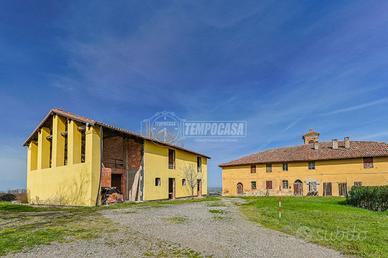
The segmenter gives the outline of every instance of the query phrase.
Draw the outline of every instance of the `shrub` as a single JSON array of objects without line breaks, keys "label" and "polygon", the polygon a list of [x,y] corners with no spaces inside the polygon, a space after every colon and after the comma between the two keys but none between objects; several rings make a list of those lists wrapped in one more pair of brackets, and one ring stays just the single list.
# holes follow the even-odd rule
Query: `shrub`
[{"label": "shrub", "polygon": [[16,196],[12,194],[7,194],[9,193],[2,195],[0,197],[0,201],[12,201],[16,200]]},{"label": "shrub", "polygon": [[347,197],[347,203],[354,206],[368,209],[376,211],[384,211],[388,209],[388,185],[386,186],[353,186]]}]

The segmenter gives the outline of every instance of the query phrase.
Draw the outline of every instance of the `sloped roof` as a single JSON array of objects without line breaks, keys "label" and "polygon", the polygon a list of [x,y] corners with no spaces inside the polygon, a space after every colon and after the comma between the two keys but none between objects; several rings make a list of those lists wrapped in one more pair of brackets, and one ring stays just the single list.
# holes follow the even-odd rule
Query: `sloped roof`
[{"label": "sloped roof", "polygon": [[363,141],[350,141],[350,149],[345,149],[343,141],[338,141],[338,149],[332,149],[332,142],[320,142],[317,150],[313,149],[313,144],[307,144],[295,146],[272,149],[242,157],[236,160],[235,160],[221,164],[220,167],[226,167],[231,166],[252,164],[269,163],[276,163],[298,161],[307,161],[330,160],[347,159],[352,158],[371,157],[388,156],[388,144],[383,142]]},{"label": "sloped roof", "polygon": [[103,128],[107,128],[121,133],[136,137],[142,139],[152,141],[156,143],[177,149],[189,152],[210,159],[210,157],[206,155],[187,149],[182,147],[160,141],[152,138],[146,137],[138,133],[125,129],[117,127],[98,121],[78,115],[63,110],[61,109],[55,108],[50,110],[48,114],[45,117],[39,124],[26,140],[23,145],[27,146],[30,141],[36,136],[37,132],[47,121],[52,115],[56,114],[63,117],[82,123],[88,124],[92,126],[102,126]]}]

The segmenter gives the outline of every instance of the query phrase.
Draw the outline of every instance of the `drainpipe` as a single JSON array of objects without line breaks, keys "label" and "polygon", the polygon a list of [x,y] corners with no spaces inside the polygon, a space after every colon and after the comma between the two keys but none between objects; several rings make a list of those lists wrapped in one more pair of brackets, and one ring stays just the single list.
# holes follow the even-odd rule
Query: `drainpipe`
[{"label": "drainpipe", "polygon": [[102,164],[103,156],[103,128],[104,127],[100,126],[100,175],[98,189],[96,200],[96,206],[98,206],[99,199],[101,190],[102,172],[103,162]]}]

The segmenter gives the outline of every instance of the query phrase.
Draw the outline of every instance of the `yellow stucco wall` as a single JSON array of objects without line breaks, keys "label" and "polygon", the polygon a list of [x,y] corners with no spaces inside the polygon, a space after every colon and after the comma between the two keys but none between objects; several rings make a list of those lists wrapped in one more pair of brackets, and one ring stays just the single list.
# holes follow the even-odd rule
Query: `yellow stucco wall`
[{"label": "yellow stucco wall", "polygon": [[80,155],[81,137],[74,121],[68,123],[68,164],[64,166],[64,140],[61,134],[64,129],[64,124],[66,121],[55,115],[53,119],[52,142],[52,167],[49,167],[49,144],[47,140],[50,130],[46,128],[41,129],[39,133],[38,143],[30,142],[28,148],[27,169],[27,191],[29,203],[38,204],[70,205],[81,206],[95,206],[98,189],[100,173],[100,128],[91,126],[86,128],[85,162],[81,163]]},{"label": "yellow stucco wall", "polygon": [[[323,194],[323,182],[332,182],[332,195],[338,196],[338,183],[347,183],[348,192],[355,182],[362,182],[363,186],[388,185],[388,157],[376,157],[374,160],[374,168],[364,169],[362,158],[341,160],[316,161],[316,170],[308,170],[308,162],[292,162],[288,163],[288,171],[282,171],[282,163],[272,163],[272,172],[266,172],[266,164],[256,164],[256,173],[251,173],[250,165],[245,165],[230,167],[224,167],[222,170],[222,192],[224,196],[237,195],[237,185],[240,181],[243,185],[244,193],[248,195],[260,195],[265,194],[266,185],[266,181],[272,181],[272,190],[268,192],[272,195],[293,194],[293,183],[298,179],[303,182],[303,194],[306,195],[308,191],[307,181],[312,181],[316,180],[318,183],[318,192],[321,197]],[[289,190],[282,189],[282,180],[288,180],[289,184]],[[251,190],[251,181],[256,181],[257,190]]]},{"label": "yellow stucco wall", "polygon": [[[32,140],[28,143],[27,160],[27,191],[29,203],[36,204],[68,205],[81,206],[94,206],[98,195],[101,165],[101,128],[96,126],[87,126],[85,133],[85,162],[81,163],[81,132],[79,127],[84,125],[75,121],[71,121],[54,114],[51,118],[51,126],[42,127],[38,131],[38,141]],[[191,165],[196,172],[197,166],[197,155],[186,151],[175,149],[176,157],[176,169],[168,169],[168,149],[174,149],[145,140],[144,145],[144,177],[143,200],[159,200],[168,198],[168,178],[175,178],[175,198],[191,196],[191,189],[187,182],[185,186],[181,185],[184,177],[184,168]],[[207,158],[202,157],[202,171],[198,179],[202,180],[202,195],[207,195]],[[155,186],[155,177],[161,178],[161,186]],[[67,134],[67,159],[65,159],[65,148],[66,138]],[[194,195],[198,194],[195,186]]]},{"label": "yellow stucco wall", "polygon": [[[195,170],[197,167],[197,155],[187,152],[181,150],[175,149],[176,157],[176,165],[175,169],[168,169],[168,153],[169,147],[156,144],[150,141],[144,141],[144,200],[153,200],[168,199],[168,178],[175,178],[176,192],[176,198],[191,196],[191,189],[186,183],[186,186],[182,186],[182,180],[184,177],[184,169],[188,166],[194,166]],[[202,195],[207,195],[207,158],[202,157],[202,174],[200,179],[202,180]],[[155,186],[155,178],[161,178],[161,186]],[[194,195],[197,195],[197,191],[195,187]]]}]

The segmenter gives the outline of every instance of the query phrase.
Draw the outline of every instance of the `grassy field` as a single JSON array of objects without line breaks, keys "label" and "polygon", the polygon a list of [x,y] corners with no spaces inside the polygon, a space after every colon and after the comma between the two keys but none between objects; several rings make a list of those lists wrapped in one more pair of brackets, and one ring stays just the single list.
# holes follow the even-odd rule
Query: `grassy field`
[{"label": "grassy field", "polygon": [[345,254],[367,257],[388,257],[388,212],[376,212],[344,205],[344,198],[304,197],[300,198],[296,197],[283,197],[282,201],[281,216],[279,219],[279,205],[277,197],[268,197],[254,198],[246,197],[248,203],[241,206],[242,212],[251,220],[261,224],[266,227],[300,237],[308,241],[320,244],[340,251]]},{"label": "grassy field", "polygon": [[75,239],[88,239],[97,237],[101,234],[113,232],[117,229],[115,223],[101,215],[98,211],[105,209],[122,209],[132,207],[162,207],[166,205],[178,205],[192,202],[215,201],[220,200],[215,197],[206,197],[208,198],[190,199],[183,199],[171,201],[144,202],[142,203],[122,203],[108,206],[94,207],[74,207],[70,208],[60,207],[41,207],[13,204],[4,202],[0,202],[0,256],[11,252],[15,252],[30,248],[42,244],[48,244],[55,241],[60,242],[67,241],[71,241]]}]

